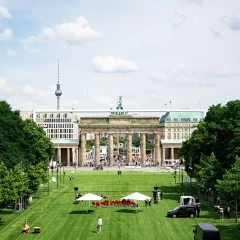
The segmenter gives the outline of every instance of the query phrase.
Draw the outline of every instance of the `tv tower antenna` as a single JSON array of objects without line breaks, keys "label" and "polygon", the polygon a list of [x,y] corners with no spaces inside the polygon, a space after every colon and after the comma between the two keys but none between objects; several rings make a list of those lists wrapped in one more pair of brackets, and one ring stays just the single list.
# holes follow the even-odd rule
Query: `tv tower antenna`
[{"label": "tv tower antenna", "polygon": [[62,95],[62,91],[60,90],[59,75],[60,75],[59,72],[60,72],[59,69],[59,58],[58,61],[58,83],[56,84],[57,90],[56,88],[55,94],[57,97],[57,110],[60,110],[60,96]]}]

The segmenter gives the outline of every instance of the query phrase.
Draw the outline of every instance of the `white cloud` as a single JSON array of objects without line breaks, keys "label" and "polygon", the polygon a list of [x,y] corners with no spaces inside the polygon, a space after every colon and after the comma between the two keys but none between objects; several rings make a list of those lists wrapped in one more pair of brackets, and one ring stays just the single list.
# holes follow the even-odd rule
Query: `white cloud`
[{"label": "white cloud", "polygon": [[68,22],[56,25],[56,27],[54,28],[43,28],[42,33],[36,36],[31,36],[26,39],[23,41],[25,45],[46,41],[52,41],[61,39],[71,44],[76,44],[81,43],[87,41],[94,40],[100,38],[101,34],[100,32],[93,29],[88,25],[88,21],[83,17],[82,16],[78,18],[77,18],[75,22]]},{"label": "white cloud", "polygon": [[170,22],[174,28],[175,27],[182,25],[185,21],[186,19],[186,16],[182,14],[178,13],[174,13],[176,14],[170,19]]},{"label": "white cloud", "polygon": [[10,14],[8,9],[2,6],[0,6],[0,17],[8,18],[8,19],[12,18],[12,15]]},{"label": "white cloud", "polygon": [[7,41],[11,39],[13,34],[11,29],[5,29],[4,31],[0,33],[0,41]]},{"label": "white cloud", "polygon": [[8,92],[12,91],[11,87],[8,86],[6,79],[4,79],[4,78],[0,76],[0,90],[3,90],[4,92]]},{"label": "white cloud", "polygon": [[100,56],[96,56],[95,58],[94,56],[92,63],[96,70],[100,72],[110,73],[123,72],[121,73],[132,72],[137,71],[138,68],[136,64],[133,62],[129,60],[124,60],[121,58],[116,58],[112,56],[108,56],[104,57]]},{"label": "white cloud", "polygon": [[161,69],[152,74],[151,73],[151,77],[155,83],[164,83],[168,85],[183,85],[208,86],[215,86],[215,84],[204,74],[196,72],[186,72],[180,69],[174,68],[176,69]]},{"label": "white cloud", "polygon": [[239,15],[233,17],[223,16],[221,19],[221,21],[225,23],[231,30],[235,31],[239,31],[240,29],[240,14],[237,14]]},{"label": "white cloud", "polygon": [[44,94],[44,92],[40,90],[36,89],[35,89],[29,85],[25,85],[22,90],[23,93],[26,94],[30,95],[43,96]]},{"label": "white cloud", "polygon": [[15,51],[11,49],[7,49],[7,54],[10,56],[16,56],[16,51]]}]

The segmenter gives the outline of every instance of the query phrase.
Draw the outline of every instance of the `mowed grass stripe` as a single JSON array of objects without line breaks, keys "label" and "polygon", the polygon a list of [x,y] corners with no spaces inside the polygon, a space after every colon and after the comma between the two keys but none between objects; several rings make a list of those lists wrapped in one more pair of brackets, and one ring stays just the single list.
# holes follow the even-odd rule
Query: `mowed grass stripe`
[{"label": "mowed grass stripe", "polygon": [[[58,190],[56,182],[50,182],[50,196],[48,196],[48,189],[46,185],[40,188],[37,194],[33,197],[33,203],[30,203],[30,207],[25,214],[18,213],[2,215],[1,216],[5,221],[4,225],[16,218],[12,225],[5,228],[0,225],[0,239],[7,240],[23,239],[54,240],[83,239],[125,240],[129,239],[134,240],[151,240],[160,239],[167,240],[171,239],[186,240],[194,239],[192,231],[198,222],[212,222],[221,229],[222,239],[238,239],[239,233],[226,221],[219,221],[218,216],[203,204],[200,218],[191,219],[187,218],[174,219],[166,217],[167,211],[177,206],[180,195],[179,190],[179,183],[173,183],[173,178],[172,173],[156,174],[147,172],[127,172],[123,171],[119,182],[118,176],[116,171],[111,172],[103,171],[65,171],[66,175],[63,183],[63,175],[59,179]],[[126,195],[136,191],[152,197],[153,186],[158,186],[163,192],[163,199],[157,204],[153,204],[149,207],[145,207],[144,201],[138,201],[139,206],[138,208],[139,212],[135,214],[135,208],[119,206],[103,207],[98,208],[91,206],[90,200],[90,208],[95,212],[92,214],[86,214],[89,207],[88,200],[78,204],[74,204],[75,196],[74,187],[78,187],[80,193],[86,193],[90,192],[99,195],[102,193],[108,197],[107,200],[119,199]],[[24,223],[25,215],[27,218],[32,230],[34,226],[41,226],[42,230],[40,234],[34,234],[30,233],[25,235],[21,233],[22,227]],[[97,220],[100,215],[103,219],[103,231],[100,235],[96,233]],[[70,175],[74,175],[74,181],[69,180]],[[56,174],[54,170],[54,178]]]}]

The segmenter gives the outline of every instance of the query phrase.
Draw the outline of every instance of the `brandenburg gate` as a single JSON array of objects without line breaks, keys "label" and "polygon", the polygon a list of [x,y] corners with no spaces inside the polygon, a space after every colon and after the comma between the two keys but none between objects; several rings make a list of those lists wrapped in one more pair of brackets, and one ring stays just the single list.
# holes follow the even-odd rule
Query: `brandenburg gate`
[{"label": "brandenburg gate", "polygon": [[159,117],[145,117],[126,115],[111,115],[108,117],[81,117],[79,127],[80,144],[79,165],[84,167],[86,164],[86,137],[87,133],[93,134],[94,132],[95,138],[95,164],[98,165],[100,164],[100,133],[104,133],[108,135],[108,152],[109,166],[113,166],[114,162],[113,153],[113,135],[126,134],[127,136],[127,163],[130,164],[132,160],[132,137],[133,133],[140,133],[140,146],[141,150],[140,155],[141,165],[145,167],[146,143],[146,133],[154,133],[154,164],[160,163],[162,165],[161,157],[160,138],[161,128],[159,124]]}]

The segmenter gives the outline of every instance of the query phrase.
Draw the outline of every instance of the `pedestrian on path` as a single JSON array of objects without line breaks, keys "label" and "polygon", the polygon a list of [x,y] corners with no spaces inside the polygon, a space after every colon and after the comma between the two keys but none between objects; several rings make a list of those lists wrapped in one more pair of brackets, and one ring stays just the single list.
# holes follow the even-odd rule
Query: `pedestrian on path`
[{"label": "pedestrian on path", "polygon": [[97,229],[97,233],[101,233],[102,227],[102,218],[100,217],[98,218]]},{"label": "pedestrian on path", "polygon": [[197,217],[201,216],[200,215],[200,213],[201,209],[199,204],[197,204],[196,207]]}]

